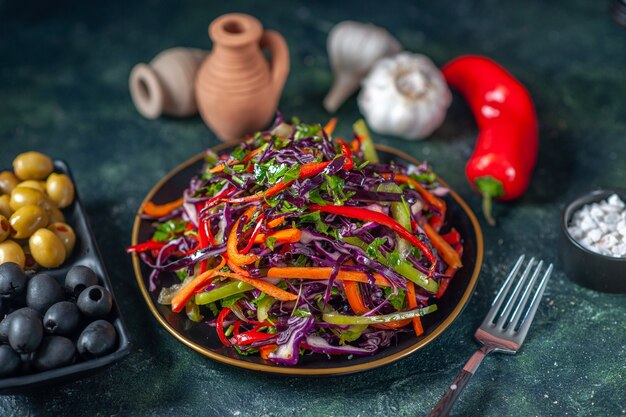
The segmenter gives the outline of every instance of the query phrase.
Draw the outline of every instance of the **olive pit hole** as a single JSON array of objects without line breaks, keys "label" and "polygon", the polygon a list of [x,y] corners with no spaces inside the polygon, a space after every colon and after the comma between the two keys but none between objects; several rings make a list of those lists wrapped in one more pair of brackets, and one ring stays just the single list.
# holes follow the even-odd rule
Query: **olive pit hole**
[{"label": "olive pit hole", "polygon": [[224,23],[223,27],[224,31],[229,33],[232,34],[239,34],[243,32],[244,30],[242,26],[239,22],[235,21],[228,21]]},{"label": "olive pit hole", "polygon": [[94,288],[90,290],[88,294],[90,299],[94,301],[97,301],[101,299],[102,297],[102,293],[99,288]]}]

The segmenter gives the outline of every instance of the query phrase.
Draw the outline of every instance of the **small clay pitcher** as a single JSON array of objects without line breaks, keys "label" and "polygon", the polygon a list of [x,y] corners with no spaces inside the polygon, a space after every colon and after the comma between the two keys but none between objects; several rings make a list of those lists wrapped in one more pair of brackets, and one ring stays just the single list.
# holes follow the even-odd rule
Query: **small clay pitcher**
[{"label": "small clay pitcher", "polygon": [[177,47],[165,50],[160,53],[148,64],[139,63],[133,68],[129,80],[129,87],[133,101],[138,111],[145,117],[149,119],[154,119],[162,115],[178,117],[189,117],[195,115],[197,111],[194,88],[195,80],[197,71],[208,52],[198,49]]},{"label": "small clay pitcher", "polygon": [[[202,64],[196,79],[196,98],[201,116],[210,129],[221,139],[225,141],[240,139],[246,134],[266,128],[274,117],[283,87],[289,72],[289,53],[285,40],[279,33],[269,30],[264,31],[262,25],[256,18],[243,14],[233,13],[220,16],[209,25],[209,35],[214,45],[212,51]],[[263,48],[269,49],[271,56],[271,66],[263,55]]]}]

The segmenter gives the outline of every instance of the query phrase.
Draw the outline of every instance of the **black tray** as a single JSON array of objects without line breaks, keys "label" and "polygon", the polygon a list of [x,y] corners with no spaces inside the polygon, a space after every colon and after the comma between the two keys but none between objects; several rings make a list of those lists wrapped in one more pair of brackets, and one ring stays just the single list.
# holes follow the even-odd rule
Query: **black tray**
[{"label": "black tray", "polygon": [[[116,329],[118,336],[118,345],[115,351],[99,358],[78,362],[72,365],[56,369],[6,378],[0,378],[0,394],[24,394],[46,385],[67,382],[90,374],[122,359],[130,353],[131,345],[127,329],[116,301],[110,279],[107,272],[88,220],[87,215],[77,190],[73,204],[63,210],[67,223],[74,229],[76,236],[76,246],[73,253],[60,268],[44,271],[62,283],[67,272],[72,266],[83,265],[90,267],[100,278],[100,284],[107,288],[113,297],[113,306],[109,319]],[[63,161],[56,160],[54,164],[55,172],[63,173],[69,176],[75,183],[68,165]]]}]

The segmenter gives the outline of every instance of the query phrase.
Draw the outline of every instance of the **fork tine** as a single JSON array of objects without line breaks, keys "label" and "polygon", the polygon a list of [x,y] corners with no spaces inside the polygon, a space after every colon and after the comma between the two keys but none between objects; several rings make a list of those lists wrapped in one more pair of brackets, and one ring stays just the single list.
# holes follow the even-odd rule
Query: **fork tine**
[{"label": "fork tine", "polygon": [[537,279],[539,276],[543,267],[543,261],[540,261],[535,270],[531,278],[526,285],[523,293],[513,312],[509,323],[507,329],[508,332],[513,333],[526,306],[531,293],[531,290],[535,284]]},{"label": "fork tine", "polygon": [[531,274],[535,259],[531,258],[522,275],[517,282],[512,294],[508,299],[503,310],[496,323],[497,328],[502,329],[505,327],[508,318],[513,308],[513,306],[517,303],[526,281]]},{"label": "fork tine", "polygon": [[553,265],[551,263],[543,276],[538,287],[537,288],[534,295],[529,309],[523,319],[522,324],[519,329],[517,335],[520,345],[524,341],[534,317],[541,300],[548,281],[551,275],[553,269]]},{"label": "fork tine", "polygon": [[514,278],[517,274],[525,258],[525,255],[521,255],[518,259],[505,281],[501,287],[494,300],[491,308],[484,319],[483,324],[491,324],[493,321],[509,290]]}]

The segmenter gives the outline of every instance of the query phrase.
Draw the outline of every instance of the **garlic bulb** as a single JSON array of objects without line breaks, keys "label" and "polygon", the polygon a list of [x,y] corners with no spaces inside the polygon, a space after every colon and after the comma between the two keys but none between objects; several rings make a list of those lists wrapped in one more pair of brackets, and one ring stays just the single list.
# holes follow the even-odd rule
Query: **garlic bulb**
[{"label": "garlic bulb", "polygon": [[334,77],[333,85],[324,100],[324,106],[327,111],[334,113],[348,97],[358,89],[361,82],[371,68],[380,58],[400,52],[402,48],[398,41],[384,29],[371,24],[367,24],[351,21],[344,21],[334,26],[328,35],[327,46],[330,62]]},{"label": "garlic bulb", "polygon": [[408,139],[422,139],[431,134],[443,121],[452,98],[450,91],[440,71],[428,57],[422,55],[403,52],[392,57],[381,59],[362,82],[362,89],[358,98],[358,105],[368,124],[373,130],[379,133],[396,135]]}]

